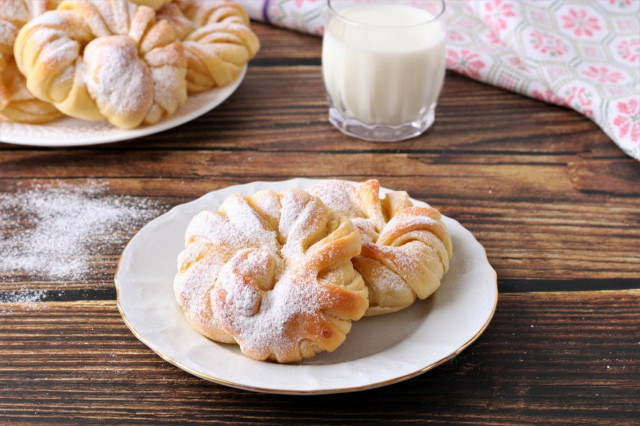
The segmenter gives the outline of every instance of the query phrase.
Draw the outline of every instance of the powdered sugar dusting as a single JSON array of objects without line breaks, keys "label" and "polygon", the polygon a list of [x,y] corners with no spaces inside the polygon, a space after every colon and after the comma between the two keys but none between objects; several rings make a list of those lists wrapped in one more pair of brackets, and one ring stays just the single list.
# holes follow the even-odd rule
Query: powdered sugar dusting
[{"label": "powdered sugar dusting", "polygon": [[308,189],[308,192],[318,197],[332,210],[337,214],[348,217],[360,232],[363,243],[370,242],[375,243],[378,238],[378,232],[374,223],[366,214],[360,202],[358,195],[358,189],[346,181],[338,180],[331,180],[314,185]]},{"label": "powdered sugar dusting", "polygon": [[[209,300],[209,293],[214,284],[215,279],[224,263],[222,256],[208,256],[196,262],[197,255],[204,249],[203,245],[196,243],[188,245],[184,252],[179,256],[179,268],[182,269],[181,261],[187,261],[193,263],[186,274],[177,274],[174,283],[174,289],[177,300],[181,306],[188,307],[185,312],[192,322],[203,328],[206,326],[208,321],[216,321],[212,316]],[[218,324],[212,324],[214,327]]]},{"label": "powdered sugar dusting", "polygon": [[229,198],[224,202],[221,208],[227,215],[235,231],[244,236],[246,240],[252,241],[255,246],[265,248],[263,249],[273,251],[278,250],[279,244],[277,241],[277,236],[275,231],[269,228],[269,226],[242,196],[238,195]]},{"label": "powdered sugar dusting", "polygon": [[0,19],[0,51],[10,48],[14,44],[17,33],[17,28],[9,22],[4,21]]},{"label": "powdered sugar dusting", "polygon": [[60,27],[68,24],[68,20],[61,14],[54,11],[51,11],[44,13],[39,16],[31,21],[27,24],[32,28],[37,26],[40,27]]},{"label": "powdered sugar dusting", "polygon": [[391,245],[397,237],[399,235],[404,234],[413,230],[422,230],[430,232],[440,237],[445,231],[441,224],[441,222],[425,215],[407,214],[400,214],[393,217],[381,232],[378,238],[378,242],[384,245]]},{"label": "powdered sugar dusting", "polygon": [[[339,332],[325,317],[324,311],[331,311],[338,315],[352,315],[353,305],[343,299],[337,300],[324,285],[318,282],[318,272],[333,262],[333,256],[326,256],[325,264],[304,262],[306,245],[313,243],[317,233],[325,229],[331,214],[318,199],[300,190],[294,189],[282,194],[279,203],[271,199],[278,194],[260,193],[249,202],[242,195],[234,195],[225,200],[218,212],[204,211],[194,217],[188,227],[186,235],[186,248],[179,260],[180,270],[176,277],[176,296],[186,314],[206,336],[213,326],[232,335],[244,352],[257,359],[265,359],[273,354],[280,361],[289,361],[310,356],[310,347],[300,348],[305,340],[319,342]],[[267,221],[252,207],[252,203],[269,211],[271,217]],[[317,250],[333,250],[333,245],[318,243]],[[349,258],[344,257],[344,267],[351,267]],[[350,282],[350,274],[339,275]],[[341,280],[335,279],[334,285],[344,284]],[[209,288],[208,298],[202,294]],[[276,211],[276,204],[281,206],[280,212]],[[277,234],[270,227],[278,227]],[[278,223],[270,222],[278,217]],[[361,297],[353,293],[353,299]]]},{"label": "powdered sugar dusting", "polygon": [[278,195],[275,191],[269,190],[263,190],[254,195],[252,198],[253,201],[257,207],[267,217],[279,222],[281,206],[280,199]]},{"label": "powdered sugar dusting", "polygon": [[30,17],[30,13],[25,7],[25,3],[21,1],[4,1],[0,3],[2,7],[0,9],[0,19],[2,19],[11,22],[16,25],[27,21]]},{"label": "powdered sugar dusting", "polygon": [[290,263],[297,263],[301,261],[304,256],[304,249],[303,245],[311,233],[315,232],[318,227],[325,225],[320,223],[324,217],[326,221],[326,207],[322,205],[316,199],[301,191],[292,191],[286,193],[281,200],[282,204],[282,213],[279,228],[280,235],[286,238],[286,243],[282,249],[282,255],[285,260]]},{"label": "powdered sugar dusting", "polygon": [[79,43],[66,37],[64,37],[62,31],[56,29],[52,29],[44,27],[39,29],[33,33],[33,40],[43,48],[40,53],[39,60],[48,62],[70,64],[75,61],[78,56],[80,49]]},{"label": "powdered sugar dusting", "polygon": [[62,184],[38,187],[12,194],[0,194],[0,269],[8,280],[10,275],[28,275],[30,279],[42,279],[59,281],[78,280],[91,271],[91,261],[93,257],[104,254],[104,250],[114,245],[123,244],[143,222],[158,214],[160,209],[157,203],[132,197],[105,195],[109,185],[89,181],[81,185]]},{"label": "powdered sugar dusting", "polygon": [[356,188],[347,182],[339,180],[331,180],[314,185],[306,191],[318,197],[330,208],[339,215],[346,216],[350,218],[364,218],[365,214],[360,207]]},{"label": "powdered sugar dusting", "polygon": [[[367,204],[376,202],[378,195],[361,199],[358,195],[362,189],[378,188],[377,181],[364,182],[355,187],[347,182],[339,180],[332,180],[312,186],[309,191],[322,199],[324,203],[339,213],[348,216],[360,232],[363,248],[362,260],[370,256],[386,258],[384,264],[377,267],[365,260],[353,261],[359,268],[370,291],[369,298],[371,303],[380,307],[407,306],[416,298],[408,294],[415,289],[408,284],[416,279],[406,271],[423,271],[422,276],[424,282],[441,278],[448,265],[447,257],[451,252],[450,236],[443,223],[439,219],[439,213],[434,209],[427,210],[412,208],[406,192],[394,192],[387,194],[387,198],[376,207],[384,209],[383,203],[387,204],[388,214],[394,214],[390,219],[382,218],[382,223],[376,226],[377,221],[366,212],[377,211]],[[445,247],[449,254],[444,250],[436,249],[440,246]],[[422,293],[424,298],[429,294]]]},{"label": "powdered sugar dusting", "polygon": [[87,78],[87,88],[102,112],[107,116],[114,114],[123,115],[130,115],[135,113],[142,120],[151,106],[153,99],[153,82],[149,69],[140,59],[135,45],[132,40],[125,36],[100,37],[89,43],[85,49],[84,58],[90,77]]},{"label": "powdered sugar dusting", "polygon": [[[321,315],[322,303],[326,296],[326,290],[318,284],[313,275],[291,271],[286,271],[272,291],[261,293],[235,270],[237,265],[231,260],[222,270],[211,298],[215,304],[214,314],[218,321],[231,331],[244,350],[265,358],[271,353],[278,354],[292,350],[304,336],[292,333],[291,327],[295,327],[296,319],[312,315]],[[251,262],[251,258],[243,260]]]},{"label": "powdered sugar dusting", "polygon": [[[228,311],[232,312],[243,317],[253,315],[259,307],[261,295],[257,287],[253,285],[252,276],[259,274],[263,262],[261,258],[269,255],[264,252],[258,252],[251,250],[248,252],[239,252],[236,256],[223,266],[217,279],[218,285],[218,291],[224,291],[224,296],[223,305],[229,307]],[[245,258],[245,253],[248,254]]]},{"label": "powdered sugar dusting", "polygon": [[404,214],[400,215],[397,215],[388,223],[395,226],[396,222],[400,222],[403,227],[407,227],[416,228],[427,226],[428,227],[436,226],[441,222],[428,216],[423,215]]},{"label": "powdered sugar dusting", "polygon": [[[398,268],[406,270],[410,269],[416,266],[416,258],[420,257],[414,255],[418,254],[415,252],[416,248],[412,241],[399,247],[367,243],[371,245],[375,245],[375,250],[382,256],[387,259],[393,264],[397,265]],[[366,244],[362,244],[364,248]]]},{"label": "powdered sugar dusting", "polygon": [[5,313],[13,311],[15,307],[14,304],[21,304],[19,310],[24,311],[28,311],[41,310],[47,306],[42,301],[44,300],[46,293],[44,290],[29,290],[24,287],[22,287],[19,291],[15,292],[0,293],[0,313]]},{"label": "powdered sugar dusting", "polygon": [[367,242],[375,243],[378,238],[378,233],[373,223],[369,219],[361,218],[352,218],[352,222],[359,231],[361,236],[362,243],[369,243]]},{"label": "powdered sugar dusting", "polygon": [[44,13],[51,8],[56,6],[49,0],[30,0],[29,4],[31,17],[35,17],[39,16]]},{"label": "powdered sugar dusting", "polygon": [[405,281],[401,277],[386,266],[381,266],[381,267],[371,269],[370,281],[374,286],[377,292],[384,294],[390,291],[394,292],[403,290],[408,287]]},{"label": "powdered sugar dusting", "polygon": [[262,220],[241,195],[236,195],[226,200],[220,208],[226,213],[210,211],[204,211],[196,215],[188,226],[186,234],[187,242],[192,238],[199,237],[219,246],[227,246],[232,250],[237,250],[248,247],[261,247],[267,250],[278,251],[280,248],[275,231],[271,230],[267,222]]},{"label": "powdered sugar dusting", "polygon": [[186,235],[186,243],[194,239],[200,238],[218,246],[227,246],[231,249],[238,249],[248,246],[250,243],[243,234],[234,232],[233,226],[229,221],[228,217],[218,212],[210,211],[204,211],[199,213],[192,219],[187,228]]}]

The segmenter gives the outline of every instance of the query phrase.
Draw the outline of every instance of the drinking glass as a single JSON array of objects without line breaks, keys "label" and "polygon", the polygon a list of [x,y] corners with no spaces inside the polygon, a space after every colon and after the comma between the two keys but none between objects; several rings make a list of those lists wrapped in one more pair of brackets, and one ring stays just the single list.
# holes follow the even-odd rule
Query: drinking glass
[{"label": "drinking glass", "polygon": [[445,5],[443,0],[328,0],[327,21],[323,42],[322,63],[323,76],[329,103],[329,121],[344,133],[364,140],[391,142],[407,139],[420,135],[433,124],[438,97],[442,88],[445,72],[445,31],[442,21]]}]

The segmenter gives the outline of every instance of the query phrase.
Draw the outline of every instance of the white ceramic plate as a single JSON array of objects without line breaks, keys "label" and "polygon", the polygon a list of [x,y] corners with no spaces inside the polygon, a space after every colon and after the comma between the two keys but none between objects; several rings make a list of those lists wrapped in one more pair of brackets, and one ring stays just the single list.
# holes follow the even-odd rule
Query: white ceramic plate
[{"label": "white ceramic plate", "polygon": [[[130,242],[124,250],[115,278],[118,295],[118,307],[127,325],[134,335],[164,359],[182,369],[199,377],[229,386],[257,391],[288,394],[314,394],[356,391],[390,384],[416,376],[454,357],[480,336],[492,318],[497,302],[496,274],[488,262],[484,249],[471,234],[455,220],[443,217],[453,239],[454,253],[450,269],[437,292],[425,301],[418,301],[409,308],[389,315],[367,318],[355,322],[345,342],[334,353],[323,353],[298,364],[286,365],[256,361],[244,356],[236,345],[218,344],[198,334],[188,323],[174,298],[173,283],[179,251],[183,251],[185,230],[193,215],[205,209],[217,209],[224,199],[235,193],[250,194],[269,188],[278,191],[293,187],[306,188],[319,181],[307,179],[295,179],[282,182],[255,182],[214,191],[192,202],[178,206],[145,226]],[[413,200],[418,206],[425,203]]]},{"label": "white ceramic plate", "polygon": [[117,128],[105,121],[94,122],[71,118],[62,118],[49,123],[35,125],[0,121],[0,142],[22,145],[49,147],[67,147],[93,145],[129,140],[161,132],[178,126],[194,119],[206,113],[219,105],[229,97],[240,85],[246,74],[247,67],[246,65],[240,76],[232,83],[224,87],[189,96],[185,104],[178,109],[175,114],[156,124],[142,127],[131,130],[125,130]]}]

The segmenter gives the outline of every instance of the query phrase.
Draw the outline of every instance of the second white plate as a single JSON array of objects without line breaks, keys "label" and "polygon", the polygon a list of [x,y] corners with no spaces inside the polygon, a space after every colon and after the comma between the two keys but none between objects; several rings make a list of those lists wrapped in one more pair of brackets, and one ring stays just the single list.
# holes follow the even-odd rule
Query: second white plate
[{"label": "second white plate", "polygon": [[[384,316],[365,318],[355,323],[345,342],[334,353],[324,353],[298,364],[286,365],[255,361],[243,355],[237,346],[214,343],[196,332],[188,323],[174,298],[173,283],[178,255],[184,246],[184,233],[189,222],[196,213],[206,209],[217,209],[225,198],[234,193],[251,194],[267,188],[279,191],[293,187],[304,189],[319,181],[309,179],[296,179],[282,182],[255,182],[214,191],[192,202],[178,206],[145,226],[130,242],[125,249],[115,278],[118,295],[118,306],[125,322],[133,334],[165,360],[196,376],[229,386],[257,391],[288,394],[314,394],[356,391],[390,384],[416,376],[454,357],[479,337],[489,323],[495,311],[498,296],[496,274],[487,259],[485,251],[471,233],[453,219],[443,217],[453,239],[454,254],[450,268],[439,290],[425,301],[418,301],[408,309]],[[413,200],[418,206],[425,203]]]},{"label": "second white plate", "polygon": [[189,96],[185,104],[180,107],[173,115],[153,125],[145,126],[131,130],[126,130],[117,128],[105,121],[92,122],[68,117],[59,119],[51,122],[37,125],[0,121],[0,142],[20,145],[50,147],[67,147],[93,145],[129,140],[161,132],[178,126],[194,119],[215,108],[227,99],[241,84],[246,74],[247,65],[235,81],[226,86]]}]

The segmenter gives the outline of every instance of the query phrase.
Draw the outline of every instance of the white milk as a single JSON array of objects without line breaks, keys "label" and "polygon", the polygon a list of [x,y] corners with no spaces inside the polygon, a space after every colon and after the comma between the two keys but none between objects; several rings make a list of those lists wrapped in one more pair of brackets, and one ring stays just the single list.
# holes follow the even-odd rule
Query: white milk
[{"label": "white milk", "polygon": [[438,20],[425,24],[434,17],[424,10],[408,6],[392,4],[377,4],[357,7],[340,12],[341,16],[354,24],[335,18],[328,23],[323,42],[323,74],[326,87],[335,107],[348,116],[368,124],[380,123],[396,125],[421,119],[426,113],[433,110],[443,84],[445,68],[445,31]]}]

